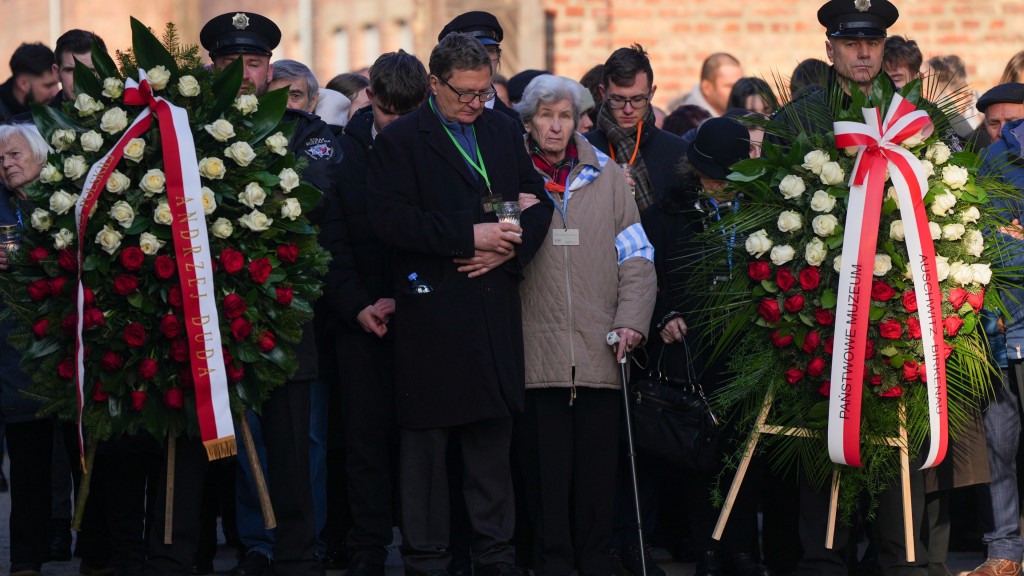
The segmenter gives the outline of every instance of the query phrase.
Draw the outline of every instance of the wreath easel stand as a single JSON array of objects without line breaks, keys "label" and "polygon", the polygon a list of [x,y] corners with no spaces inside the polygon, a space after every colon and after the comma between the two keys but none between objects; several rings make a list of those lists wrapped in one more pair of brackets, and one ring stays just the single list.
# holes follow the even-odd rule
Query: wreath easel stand
[{"label": "wreath easel stand", "polygon": [[[817,434],[812,429],[786,427],[766,424],[773,402],[773,393],[771,389],[767,394],[750,439],[740,462],[719,516],[712,538],[716,540],[720,540],[748,468],[761,434],[772,434],[811,438]],[[914,532],[909,473],[910,475],[906,424],[906,406],[901,402],[899,415],[900,423],[897,437],[883,438],[883,443],[898,449],[900,453],[901,481],[903,508],[903,520],[907,561],[915,563]],[[833,549],[841,473],[838,469],[833,471],[831,483],[829,512],[825,545],[827,549]]]}]

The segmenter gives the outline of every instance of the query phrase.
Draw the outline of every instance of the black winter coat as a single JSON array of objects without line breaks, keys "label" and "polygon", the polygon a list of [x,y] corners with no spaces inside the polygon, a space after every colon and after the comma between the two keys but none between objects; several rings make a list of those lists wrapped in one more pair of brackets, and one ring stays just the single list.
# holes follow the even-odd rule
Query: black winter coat
[{"label": "black winter coat", "polygon": [[[649,175],[655,202],[660,202],[663,198],[667,189],[677,184],[678,178],[679,162],[685,158],[686,146],[682,139],[673,134],[654,127],[645,125],[641,135],[641,141],[638,154],[643,160]],[[585,135],[588,141],[605,154],[609,154],[609,142],[606,134],[600,130],[593,130]]]}]

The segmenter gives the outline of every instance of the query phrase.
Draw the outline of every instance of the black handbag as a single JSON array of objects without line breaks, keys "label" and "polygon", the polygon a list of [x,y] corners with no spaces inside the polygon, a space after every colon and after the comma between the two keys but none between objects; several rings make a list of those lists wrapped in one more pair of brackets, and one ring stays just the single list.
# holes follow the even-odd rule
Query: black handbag
[{"label": "black handbag", "polygon": [[630,404],[635,444],[638,450],[659,457],[688,469],[702,471],[711,470],[715,465],[720,429],[719,423],[709,405],[694,371],[689,349],[684,339],[682,343],[687,366],[685,376],[681,378],[668,375],[664,370],[664,358],[667,345],[663,346],[659,355],[657,366],[639,375],[630,386],[632,400]]}]

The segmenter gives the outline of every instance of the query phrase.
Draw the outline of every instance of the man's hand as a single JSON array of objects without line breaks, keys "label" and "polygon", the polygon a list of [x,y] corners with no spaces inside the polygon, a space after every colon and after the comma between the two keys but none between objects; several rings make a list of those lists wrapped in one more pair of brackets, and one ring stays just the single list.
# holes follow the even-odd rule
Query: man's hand
[{"label": "man's hand", "polygon": [[621,361],[625,355],[633,350],[642,343],[643,337],[640,333],[628,328],[616,328],[612,331],[619,335],[620,341],[616,349],[616,360]]},{"label": "man's hand", "polygon": [[507,255],[513,252],[516,244],[521,244],[522,238],[517,235],[522,235],[522,230],[519,226],[508,223],[482,223],[474,225],[474,246],[477,251],[491,251],[503,255]]},{"label": "man's hand", "polygon": [[473,258],[454,259],[454,263],[459,264],[458,272],[468,273],[469,278],[475,278],[495,269],[514,257],[515,253],[514,249],[506,254],[502,254],[498,252],[482,250],[477,249]]},{"label": "man's hand", "polygon": [[[388,299],[382,299],[373,305],[369,305],[360,312],[357,317],[358,322],[366,332],[376,335],[378,337],[382,337],[388,332],[387,323],[390,318],[390,314],[382,312],[378,307],[381,302]],[[393,299],[391,306],[393,311]]]},{"label": "man's hand", "polygon": [[682,341],[684,336],[688,334],[688,328],[682,317],[677,317],[668,322],[659,333],[664,343],[669,344]]},{"label": "man's hand", "polygon": [[[1010,226],[999,227],[1000,232],[1019,240],[1024,240],[1024,230],[1022,228],[1018,219],[1013,219]],[[6,256],[0,262],[6,263]]]}]

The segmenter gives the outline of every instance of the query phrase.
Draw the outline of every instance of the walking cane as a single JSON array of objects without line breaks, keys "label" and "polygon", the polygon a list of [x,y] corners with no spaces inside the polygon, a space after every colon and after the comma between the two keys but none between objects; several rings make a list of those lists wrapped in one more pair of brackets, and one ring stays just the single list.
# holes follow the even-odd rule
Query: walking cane
[{"label": "walking cane", "polygon": [[[636,515],[638,525],[639,551],[643,576],[647,576],[646,565],[646,550],[644,544],[641,511],[638,493],[638,485],[636,463],[636,459],[630,411],[630,398],[627,379],[626,366],[629,356],[627,352],[619,361],[620,377],[623,394],[625,412],[625,421],[627,432],[628,451]],[[609,332],[606,338],[608,344],[615,350],[616,345],[621,343],[619,335],[615,332]]]}]

